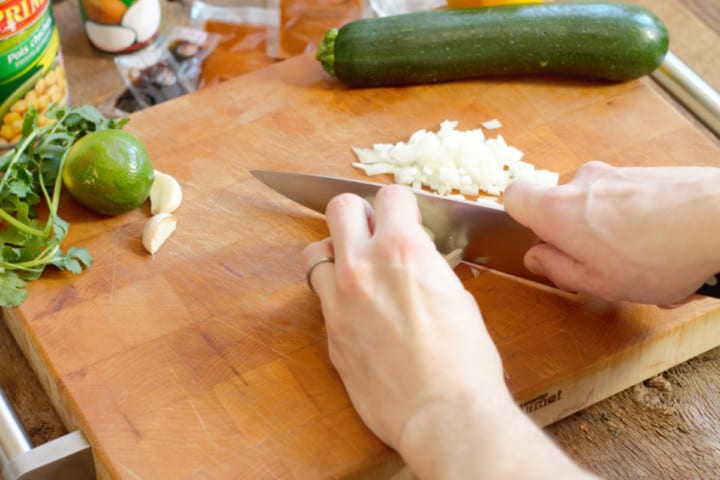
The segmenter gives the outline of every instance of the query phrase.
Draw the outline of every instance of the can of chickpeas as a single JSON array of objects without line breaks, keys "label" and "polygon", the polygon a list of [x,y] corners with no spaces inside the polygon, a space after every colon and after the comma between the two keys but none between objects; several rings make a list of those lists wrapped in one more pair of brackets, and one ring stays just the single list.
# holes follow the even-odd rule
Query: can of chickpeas
[{"label": "can of chickpeas", "polygon": [[49,119],[43,115],[52,104],[65,105],[68,100],[66,80],[63,64],[58,30],[53,18],[50,0],[0,0],[0,118],[3,122],[0,126],[0,148],[16,143],[20,137],[25,114],[31,105],[36,107],[39,112],[38,123],[42,125],[49,123]]}]

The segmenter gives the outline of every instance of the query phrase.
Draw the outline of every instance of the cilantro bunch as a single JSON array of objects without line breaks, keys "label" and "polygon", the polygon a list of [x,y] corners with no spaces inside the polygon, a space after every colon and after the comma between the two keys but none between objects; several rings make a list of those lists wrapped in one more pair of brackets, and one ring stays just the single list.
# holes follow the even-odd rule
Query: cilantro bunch
[{"label": "cilantro bunch", "polygon": [[[92,259],[86,248],[71,247],[63,253],[61,244],[67,233],[69,225],[57,214],[62,190],[62,170],[69,151],[74,142],[91,132],[106,129],[121,129],[129,119],[107,119],[94,107],[86,105],[78,107],[52,107],[45,115],[54,121],[49,125],[37,127],[38,112],[34,109],[28,110],[25,117],[20,141],[0,157],[0,307],[15,307],[21,304],[27,295],[26,283],[40,277],[47,265],[78,274],[91,265]],[[47,206],[46,218],[40,219],[36,208],[41,205]]]}]

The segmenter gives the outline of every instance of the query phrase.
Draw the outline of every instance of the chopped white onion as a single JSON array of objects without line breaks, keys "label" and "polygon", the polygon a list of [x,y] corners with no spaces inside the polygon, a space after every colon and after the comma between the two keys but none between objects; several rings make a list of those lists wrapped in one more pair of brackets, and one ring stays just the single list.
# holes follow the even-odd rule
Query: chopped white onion
[{"label": "chopped white onion", "polygon": [[502,125],[500,121],[496,119],[492,119],[481,123],[482,127],[486,129],[498,129],[502,127]]},{"label": "chopped white onion", "polygon": [[[507,144],[502,136],[486,139],[481,129],[463,131],[457,130],[458,121],[443,121],[437,133],[421,129],[412,134],[407,142],[401,141],[395,144],[376,144],[371,148],[352,147],[359,161],[352,164],[369,175],[393,173],[395,182],[417,188],[424,186],[441,195],[477,196],[483,193],[498,197],[512,181],[519,178],[550,186],[558,185],[559,177],[558,173],[545,170],[538,170],[532,164],[522,161],[523,152]],[[501,122],[494,120],[487,122],[486,128],[499,128]],[[479,203],[489,204],[488,197],[484,197]]]}]

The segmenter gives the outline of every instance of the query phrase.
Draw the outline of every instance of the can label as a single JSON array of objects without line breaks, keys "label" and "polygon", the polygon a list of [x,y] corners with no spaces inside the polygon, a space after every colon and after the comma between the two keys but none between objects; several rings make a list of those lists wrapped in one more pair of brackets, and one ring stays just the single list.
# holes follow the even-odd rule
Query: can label
[{"label": "can label", "polygon": [[0,146],[15,143],[20,137],[25,114],[30,106],[35,106],[40,113],[38,121],[41,126],[51,121],[43,115],[52,104],[63,105],[67,103],[67,92],[65,75],[60,48],[59,34],[53,19],[49,0],[8,0],[0,3]]},{"label": "can label", "polygon": [[81,17],[87,37],[93,47],[105,53],[125,53],[141,49],[156,40],[159,34],[162,20],[162,8],[160,0],[80,0],[79,4]]},{"label": "can label", "polygon": [[25,1],[6,2],[6,5],[0,5],[0,37],[8,36],[22,30],[26,27],[30,25],[42,14],[49,4],[49,0],[37,0],[33,1],[23,0]]}]

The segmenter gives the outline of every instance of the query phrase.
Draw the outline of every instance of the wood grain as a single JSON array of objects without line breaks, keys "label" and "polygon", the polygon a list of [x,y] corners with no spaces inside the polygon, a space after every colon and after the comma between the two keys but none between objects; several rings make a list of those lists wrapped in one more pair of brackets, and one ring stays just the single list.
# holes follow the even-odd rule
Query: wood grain
[{"label": "wood grain", "polygon": [[712,30],[716,32],[718,31],[718,25],[720,25],[720,10],[717,4],[715,3],[702,0],[681,0],[680,3],[687,8],[688,11],[707,25]]},{"label": "wood grain", "polygon": [[[77,277],[52,271],[30,286],[29,299],[7,317],[10,327],[23,343],[67,424],[83,430],[91,442],[100,471],[114,478],[193,478],[219,475],[218,462],[230,471],[249,472],[238,478],[255,478],[262,472],[277,478],[329,478],[381,467],[395,458],[360,422],[327,358],[322,319],[316,298],[306,288],[299,260],[303,246],[328,234],[323,220],[264,187],[250,176],[249,168],[281,168],[363,178],[352,166],[351,146],[401,139],[419,128],[434,128],[449,116],[470,128],[482,119],[503,118],[503,135],[522,148],[532,163],[567,174],[592,157],[618,164],[675,164],[674,150],[693,151],[695,164],[714,164],[720,151],[649,87],[649,79],[612,85],[581,81],[494,80],[392,89],[348,89],[328,78],[311,56],[303,56],[136,114],[127,128],[146,142],[156,168],[173,174],[185,188],[185,203],[178,213],[179,229],[154,259],[139,244],[147,208],[109,220],[91,215],[66,198],[61,207],[71,226],[68,243],[87,247],[94,255],[93,268]],[[562,296],[486,272],[464,282],[478,301],[503,358],[511,391],[540,424],[547,424],[720,344],[720,302],[707,299],[672,310]]]},{"label": "wood grain", "polygon": [[[720,389],[720,349],[714,349],[706,353],[607,399],[546,428],[551,437],[578,462],[607,479],[645,478],[650,479],[713,478],[720,467],[717,439],[720,434],[720,401],[716,394]],[[720,91],[720,11],[715,1],[665,1],[637,0],[633,2],[657,12],[669,27],[672,50],[716,89]],[[692,118],[691,113],[683,113],[716,144],[720,143],[719,139]],[[692,163],[693,154],[677,150],[674,154],[681,161]],[[678,111],[683,112],[683,106],[676,104]],[[670,103],[672,98],[665,96]]]},{"label": "wood grain", "polygon": [[720,456],[717,445],[717,436],[720,429],[720,409],[715,392],[720,391],[720,349],[716,348],[674,368],[622,392],[546,428],[551,437],[578,462],[607,479],[674,479],[713,478],[720,467]]}]

